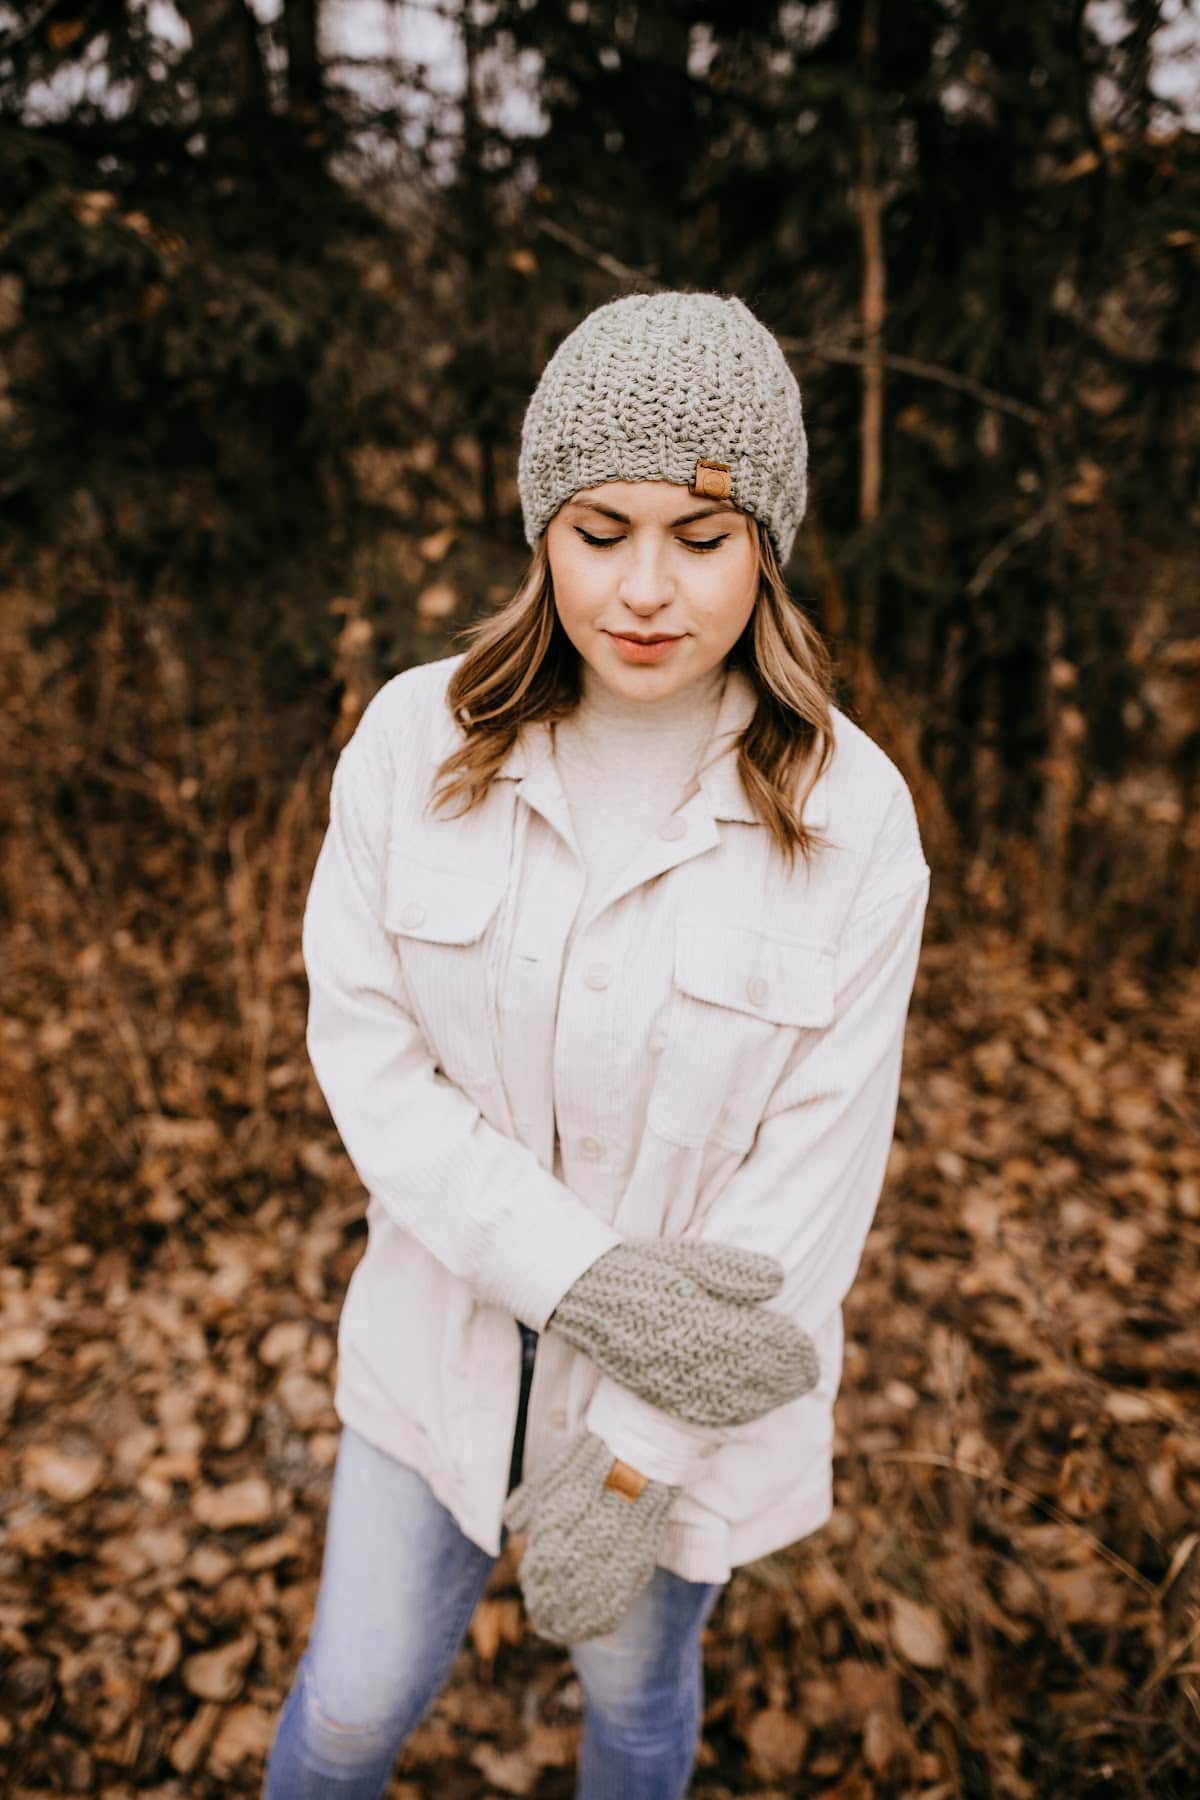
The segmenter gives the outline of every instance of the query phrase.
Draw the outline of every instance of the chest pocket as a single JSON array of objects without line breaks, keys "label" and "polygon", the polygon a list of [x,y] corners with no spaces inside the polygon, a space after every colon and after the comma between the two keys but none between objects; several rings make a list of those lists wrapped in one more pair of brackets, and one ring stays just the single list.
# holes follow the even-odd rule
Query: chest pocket
[{"label": "chest pocket", "polygon": [[497,1035],[489,952],[490,928],[503,898],[503,883],[466,872],[433,867],[394,847],[388,857],[384,920],[399,958],[412,1008],[424,1030],[430,1048],[445,1075],[475,1098],[495,1081]]},{"label": "chest pocket", "polygon": [[655,1132],[687,1145],[715,1141],[742,1152],[749,1149],[771,1094],[801,1034],[828,1027],[835,1015],[835,959],[832,945],[743,926],[682,918],[676,925],[671,987],[660,1023],[661,1059],[648,1110],[648,1123]]}]

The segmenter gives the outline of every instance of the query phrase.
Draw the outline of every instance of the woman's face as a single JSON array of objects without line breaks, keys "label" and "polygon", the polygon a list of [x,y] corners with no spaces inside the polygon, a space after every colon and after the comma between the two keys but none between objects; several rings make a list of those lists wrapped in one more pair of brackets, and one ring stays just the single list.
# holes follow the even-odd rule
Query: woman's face
[{"label": "woman's face", "polygon": [[[632,699],[661,699],[719,665],[740,635],[752,613],[758,590],[758,552],[750,518],[728,502],[697,497],[681,484],[651,481],[604,483],[578,492],[559,509],[546,530],[546,546],[558,615],[569,640],[606,686]],[[623,641],[623,635],[673,638],[673,642],[648,660]]]}]

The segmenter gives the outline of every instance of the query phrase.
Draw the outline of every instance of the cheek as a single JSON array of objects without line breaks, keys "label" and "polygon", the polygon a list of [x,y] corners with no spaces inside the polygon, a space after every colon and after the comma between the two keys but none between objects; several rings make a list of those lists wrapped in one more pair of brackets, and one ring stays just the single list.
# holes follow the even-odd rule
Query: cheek
[{"label": "cheek", "polygon": [[705,570],[705,603],[713,629],[729,636],[731,642],[739,635],[753,610],[758,590],[757,560],[751,552],[728,562],[724,568],[714,567]]},{"label": "cheek", "polygon": [[565,541],[556,545],[548,543],[548,558],[556,605],[564,623],[572,619],[585,616],[591,607],[603,596],[601,591],[602,573],[597,567],[598,559],[581,556],[575,546]]}]

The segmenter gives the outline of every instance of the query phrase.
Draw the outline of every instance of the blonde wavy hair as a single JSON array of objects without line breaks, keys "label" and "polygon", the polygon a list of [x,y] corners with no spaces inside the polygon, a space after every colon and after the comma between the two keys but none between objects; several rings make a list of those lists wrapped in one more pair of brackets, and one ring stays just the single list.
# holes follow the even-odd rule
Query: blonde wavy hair
[{"label": "blonde wavy hair", "polygon": [[[757,693],[757,708],[737,740],[739,774],[753,811],[770,832],[790,867],[798,850],[806,862],[827,842],[801,820],[808,795],[833,755],[832,668],[829,651],[814,626],[788,593],[770,537],[759,520],[750,518],[757,548],[759,580],[757,599],[747,625],[725,659],[745,671]],[[465,739],[437,768],[432,802],[436,810],[462,798],[460,817],[482,801],[523,725],[539,720],[552,724],[573,712],[582,695],[581,659],[558,619],[544,532],[536,544],[527,572],[512,598],[496,613],[465,627],[456,637],[467,648],[447,687],[447,703]]]}]

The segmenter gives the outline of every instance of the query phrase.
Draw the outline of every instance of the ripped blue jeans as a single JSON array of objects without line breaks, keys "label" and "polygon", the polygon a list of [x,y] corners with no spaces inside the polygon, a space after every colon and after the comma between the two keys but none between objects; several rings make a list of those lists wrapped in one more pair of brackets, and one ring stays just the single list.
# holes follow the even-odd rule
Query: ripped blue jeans
[{"label": "ripped blue jeans", "polygon": [[[335,1468],[322,1571],[312,1634],[279,1720],[265,1778],[263,1800],[382,1800],[401,1746],[443,1687],[496,1559],[467,1539],[418,1474],[344,1427]],[[720,1587],[689,1582],[660,1567],[614,1633],[571,1647],[570,1654],[582,1688],[584,1717],[576,1790],[577,1800],[683,1800],[694,1766],[702,1709],[701,1635]],[[524,1329],[526,1359],[510,1486],[518,1481],[532,1348]]]}]

